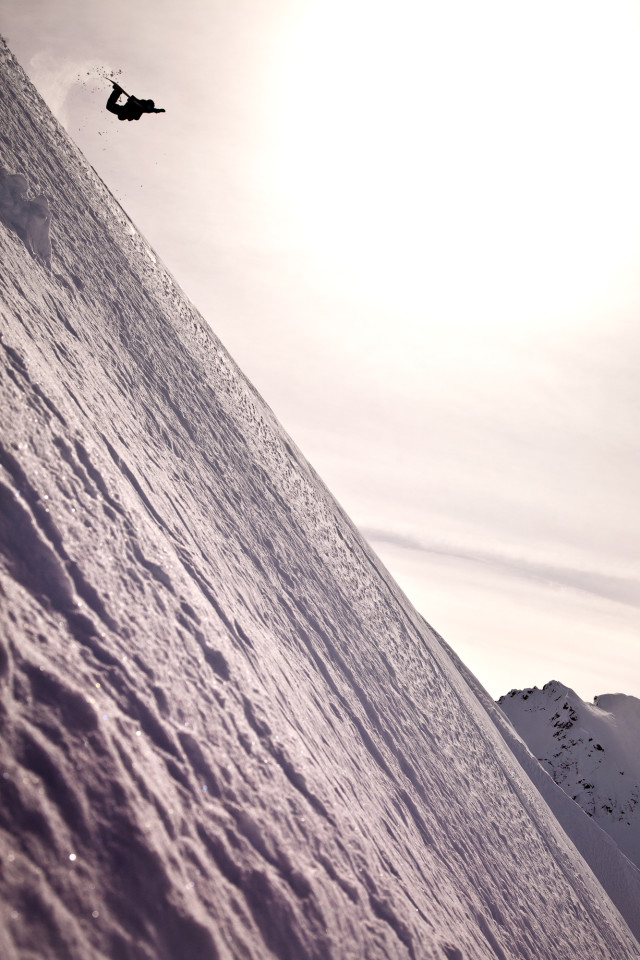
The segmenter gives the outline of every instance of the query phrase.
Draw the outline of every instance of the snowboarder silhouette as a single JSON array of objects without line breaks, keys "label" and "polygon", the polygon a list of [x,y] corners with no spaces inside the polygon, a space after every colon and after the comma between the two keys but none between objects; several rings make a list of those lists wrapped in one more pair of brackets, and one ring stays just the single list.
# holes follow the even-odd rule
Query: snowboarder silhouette
[{"label": "snowboarder silhouette", "polygon": [[[141,100],[134,96],[128,94],[117,84],[112,80],[113,90],[109,97],[106,105],[106,109],[118,116],[119,120],[138,120],[145,113],[161,113],[166,111],[162,108],[156,108],[153,100]],[[118,100],[123,93],[127,98],[126,102],[119,104]]]}]

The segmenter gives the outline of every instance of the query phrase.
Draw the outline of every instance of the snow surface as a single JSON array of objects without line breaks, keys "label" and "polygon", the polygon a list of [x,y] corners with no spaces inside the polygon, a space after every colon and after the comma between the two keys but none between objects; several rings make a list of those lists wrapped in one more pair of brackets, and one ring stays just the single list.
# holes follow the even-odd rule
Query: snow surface
[{"label": "snow surface", "polygon": [[20,173],[11,173],[0,166],[0,218],[20,236],[30,253],[39,258],[50,268],[51,248],[49,236],[50,213],[47,198],[40,195],[28,198],[29,185],[24,175]]},{"label": "snow surface", "polygon": [[[0,164],[47,198],[51,211],[52,271],[11,226],[0,220],[1,437],[0,450],[0,955],[7,960],[148,960],[418,958],[445,960],[640,959],[640,947],[627,926],[640,916],[638,875],[610,840],[600,880],[624,886],[617,909],[525,771],[530,756],[492,701],[410,604],[131,222],[53,118],[5,47],[0,44]],[[588,827],[582,850],[597,849],[603,833],[539,772]]]},{"label": "snow surface", "polygon": [[497,701],[522,738],[547,771],[569,796],[612,837],[625,855],[640,868],[640,700],[632,696],[613,694],[596,697],[593,705],[583,702],[574,691],[560,683],[552,680],[540,690],[536,687],[520,691],[514,690]]}]

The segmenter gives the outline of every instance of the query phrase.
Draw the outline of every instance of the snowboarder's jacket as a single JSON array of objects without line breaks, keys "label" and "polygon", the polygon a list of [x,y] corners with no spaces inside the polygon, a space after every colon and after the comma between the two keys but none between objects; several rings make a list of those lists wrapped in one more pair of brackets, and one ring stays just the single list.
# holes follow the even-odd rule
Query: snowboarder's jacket
[{"label": "snowboarder's jacket", "polygon": [[160,113],[166,111],[161,108],[155,108],[154,100],[141,100],[133,96],[129,96],[126,102],[122,104],[118,104],[118,100],[120,96],[124,91],[118,85],[114,84],[112,92],[107,102],[106,107],[109,111],[117,115],[120,120],[138,120],[145,113]]}]

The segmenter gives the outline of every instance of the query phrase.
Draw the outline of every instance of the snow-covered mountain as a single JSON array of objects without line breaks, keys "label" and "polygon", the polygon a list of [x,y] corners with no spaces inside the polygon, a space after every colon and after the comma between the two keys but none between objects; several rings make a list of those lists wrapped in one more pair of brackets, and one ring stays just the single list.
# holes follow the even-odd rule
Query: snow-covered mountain
[{"label": "snow-covered mountain", "polygon": [[638,960],[640,875],[606,835],[545,776],[488,695],[410,604],[143,238],[53,118],[8,51],[0,44],[0,164],[5,172],[0,220],[0,954],[5,960],[269,960],[339,960],[409,958],[416,960]]},{"label": "snow-covered mountain", "polygon": [[636,865],[640,864],[640,699],[621,694],[597,696],[593,704],[584,703],[574,691],[553,680],[540,689],[513,690],[497,701],[521,737],[546,770],[568,795],[614,839],[620,848]]}]

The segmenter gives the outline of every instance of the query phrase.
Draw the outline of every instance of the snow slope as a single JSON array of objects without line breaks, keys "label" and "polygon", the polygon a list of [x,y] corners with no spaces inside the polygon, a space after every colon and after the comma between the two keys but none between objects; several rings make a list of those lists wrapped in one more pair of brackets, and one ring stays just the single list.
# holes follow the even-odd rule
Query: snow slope
[{"label": "snow slope", "polygon": [[547,771],[569,796],[613,838],[625,855],[640,867],[640,811],[638,807],[640,796],[640,699],[620,694],[605,695],[595,698],[594,705],[583,702],[574,691],[553,680],[540,690],[536,687],[520,691],[514,690],[497,701],[522,738]]},{"label": "snow slope", "polygon": [[148,960],[418,958],[445,960],[640,959],[640,948],[627,925],[640,915],[640,885],[612,843],[610,876],[626,878],[625,921],[526,774],[489,710],[488,698],[409,603],[130,221],[52,117],[5,47],[0,44],[0,165],[46,197],[51,216],[52,272],[0,217],[0,912],[0,956],[9,960]]}]

